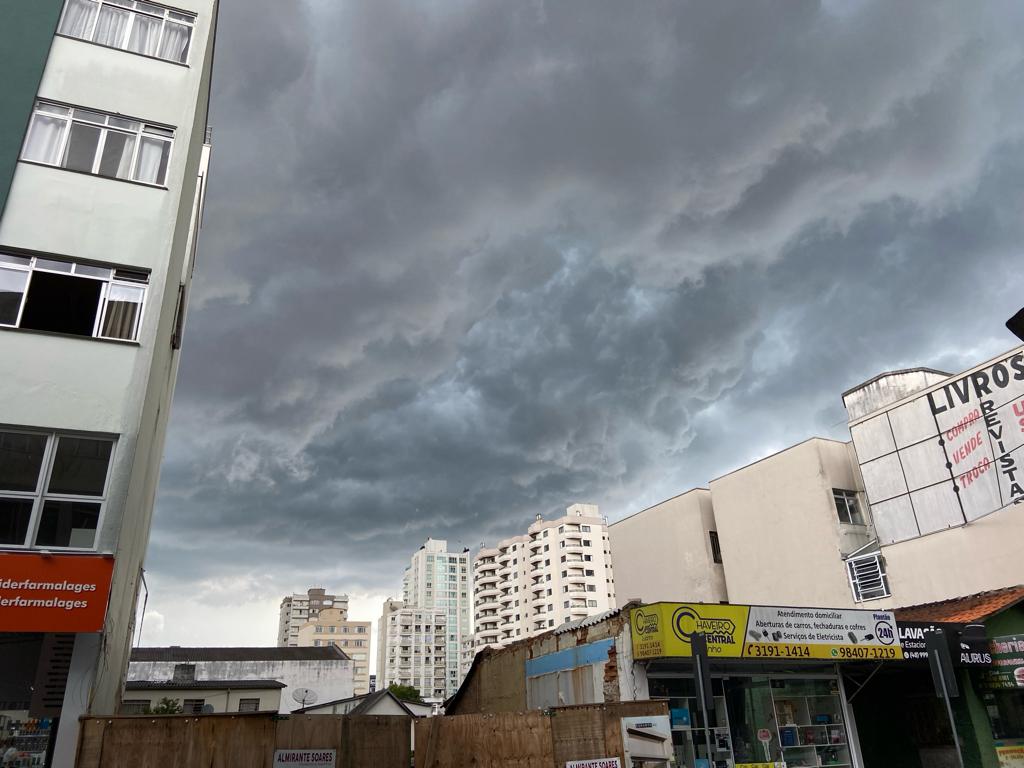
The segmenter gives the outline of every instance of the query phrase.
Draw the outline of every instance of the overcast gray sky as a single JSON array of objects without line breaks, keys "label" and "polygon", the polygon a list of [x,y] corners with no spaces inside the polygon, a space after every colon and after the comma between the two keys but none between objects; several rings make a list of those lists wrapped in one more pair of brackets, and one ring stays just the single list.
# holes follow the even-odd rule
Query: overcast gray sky
[{"label": "overcast gray sky", "polygon": [[280,595],[315,584],[352,594],[357,618],[375,618],[383,595],[397,593],[404,563],[428,535],[469,547],[523,530],[535,514],[553,515],[573,501],[593,502],[614,520],[813,434],[848,439],[840,392],[885,369],[923,364],[957,371],[1014,345],[1002,323],[1024,302],[1021,253],[1024,240],[1024,7],[1018,2],[704,2],[534,1],[248,0],[222,3],[212,108],[214,147],[207,213],[147,568],[151,592],[144,643],[272,644]]}]

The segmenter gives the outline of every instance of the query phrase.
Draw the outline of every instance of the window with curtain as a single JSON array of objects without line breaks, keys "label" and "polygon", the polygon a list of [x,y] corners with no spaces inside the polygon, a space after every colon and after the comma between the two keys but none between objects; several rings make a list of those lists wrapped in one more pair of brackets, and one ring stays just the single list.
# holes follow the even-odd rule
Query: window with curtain
[{"label": "window with curtain", "polygon": [[60,34],[177,63],[187,64],[192,35],[196,18],[194,14],[139,0],[68,0],[58,29]]},{"label": "window with curtain", "polygon": [[33,112],[21,157],[26,160],[111,178],[129,180],[156,186],[164,186],[174,137],[173,129],[91,110],[38,101]]},{"label": "window with curtain", "polygon": [[0,325],[74,335],[134,341],[138,336],[149,276],[146,272],[97,266],[4,252],[0,251]]}]

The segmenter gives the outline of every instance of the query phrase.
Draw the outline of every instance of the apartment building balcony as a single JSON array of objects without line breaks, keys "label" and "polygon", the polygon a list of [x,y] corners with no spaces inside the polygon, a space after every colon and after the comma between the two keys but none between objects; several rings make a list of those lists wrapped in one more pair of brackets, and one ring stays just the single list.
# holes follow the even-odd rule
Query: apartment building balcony
[{"label": "apartment building balcony", "polygon": [[501,630],[495,626],[496,627],[483,628],[479,629],[477,633],[478,639],[486,643],[492,642],[498,639],[501,634]]},{"label": "apartment building balcony", "polygon": [[490,585],[492,586],[483,587],[476,590],[475,594],[478,604],[486,601],[490,598],[497,598],[500,594],[500,589],[498,589],[496,585]]},{"label": "apartment building balcony", "polygon": [[477,607],[483,615],[493,614],[497,612],[501,607],[496,597],[492,598],[486,598],[477,603]]},{"label": "apartment building balcony", "polygon": [[531,553],[529,560],[530,563],[533,564],[541,563],[544,559],[546,554],[541,550],[537,550],[536,553]]},{"label": "apartment building balcony", "polygon": [[581,543],[575,543],[567,542],[565,547],[561,550],[567,554],[571,553],[576,554],[576,553],[581,554],[585,551],[586,547]]},{"label": "apartment building balcony", "polygon": [[476,578],[476,583],[479,588],[490,585],[498,584],[499,578],[497,572],[493,570],[480,573]]},{"label": "apartment building balcony", "polygon": [[583,557],[578,554],[573,554],[566,557],[566,563],[583,563],[584,561]]},{"label": "apartment building balcony", "polygon": [[578,584],[570,583],[567,588],[566,593],[571,595],[574,594],[586,594],[586,587],[583,583]]}]

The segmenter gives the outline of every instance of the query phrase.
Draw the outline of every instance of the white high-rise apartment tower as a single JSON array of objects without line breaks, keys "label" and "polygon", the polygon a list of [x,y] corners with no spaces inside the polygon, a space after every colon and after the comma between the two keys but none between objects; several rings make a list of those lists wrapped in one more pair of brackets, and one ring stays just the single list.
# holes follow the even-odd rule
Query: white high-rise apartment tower
[{"label": "white high-rise apartment tower", "polygon": [[565,516],[547,522],[539,515],[526,534],[502,540],[493,548],[481,548],[474,560],[474,611],[477,647],[503,645],[518,639],[545,632],[562,624],[613,609],[616,603],[607,526],[596,505],[575,504],[568,507]]},{"label": "white high-rise apartment tower", "polygon": [[0,41],[0,369],[0,584],[0,687],[6,734],[25,747],[27,763],[42,764],[52,728],[56,727],[52,765],[74,766],[80,715],[115,715],[120,704],[132,640],[143,560],[147,546],[196,253],[208,164],[207,117],[218,3],[214,0],[28,0],[3,4]]},{"label": "white high-rise apartment tower", "polygon": [[[403,601],[386,601],[379,628],[378,659],[378,687],[386,687],[400,678],[390,660],[408,656],[410,669],[431,666],[437,674],[422,674],[421,679],[430,679],[429,692],[421,689],[421,694],[434,698],[444,698],[451,695],[458,689],[472,659],[467,651],[471,637],[468,549],[458,553],[449,552],[445,540],[428,539],[412,557],[403,577]],[[427,635],[426,624],[431,626],[429,642],[422,638],[416,643],[403,643],[402,633],[392,634],[386,631],[393,617],[396,623],[404,622],[413,628],[410,633]],[[444,632],[436,632],[438,617],[443,619]],[[443,644],[436,643],[443,635]]]}]

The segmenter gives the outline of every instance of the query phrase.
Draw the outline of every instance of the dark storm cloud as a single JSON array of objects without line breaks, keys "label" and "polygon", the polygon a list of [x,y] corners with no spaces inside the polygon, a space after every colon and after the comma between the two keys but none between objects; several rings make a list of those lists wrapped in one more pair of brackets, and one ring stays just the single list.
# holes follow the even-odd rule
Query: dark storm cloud
[{"label": "dark storm cloud", "polygon": [[1024,123],[1019,9],[1015,4],[807,3],[278,3],[262,0],[222,7],[213,106],[215,141],[210,197],[148,568],[185,590],[211,579],[244,576],[257,596],[332,578],[337,589],[392,591],[404,560],[429,535],[476,547],[576,501],[596,501],[613,519],[813,434],[845,437],[840,392],[886,368],[914,365],[965,366],[1013,344],[1000,325],[1020,302]]}]

